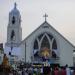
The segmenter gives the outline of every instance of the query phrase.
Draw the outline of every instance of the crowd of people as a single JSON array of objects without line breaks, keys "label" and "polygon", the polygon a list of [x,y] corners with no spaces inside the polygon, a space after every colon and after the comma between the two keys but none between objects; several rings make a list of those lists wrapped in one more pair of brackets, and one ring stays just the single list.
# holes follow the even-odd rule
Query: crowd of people
[{"label": "crowd of people", "polygon": [[27,68],[19,69],[12,71],[11,72],[9,75],[75,75],[75,69],[73,68],[71,68],[67,66],[63,67],[59,67],[57,66],[53,67],[53,68],[49,66],[47,66],[43,67],[39,68],[41,67],[36,68],[38,67],[32,68],[33,67]]}]

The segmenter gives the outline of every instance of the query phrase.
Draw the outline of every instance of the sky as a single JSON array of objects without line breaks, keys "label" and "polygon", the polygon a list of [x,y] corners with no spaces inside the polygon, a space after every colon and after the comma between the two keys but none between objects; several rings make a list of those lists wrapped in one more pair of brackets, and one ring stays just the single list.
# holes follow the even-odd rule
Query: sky
[{"label": "sky", "polygon": [[22,20],[21,24],[22,30],[22,39],[26,38],[29,34],[33,32],[37,27],[41,25],[44,21],[45,20],[43,16],[46,13],[48,15],[47,22],[52,26],[61,34],[67,39],[74,45],[75,45],[75,0],[0,0],[0,43],[4,43],[4,45],[7,40],[7,29],[9,16],[9,12],[13,9],[15,1],[17,3],[17,7],[20,12],[21,16],[21,20]]}]

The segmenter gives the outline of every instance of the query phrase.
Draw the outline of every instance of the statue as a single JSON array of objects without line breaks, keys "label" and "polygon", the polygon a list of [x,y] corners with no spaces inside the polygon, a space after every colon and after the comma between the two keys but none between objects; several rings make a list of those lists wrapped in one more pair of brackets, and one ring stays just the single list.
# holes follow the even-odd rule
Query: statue
[{"label": "statue", "polygon": [[49,59],[51,56],[51,50],[47,49],[49,48],[44,47],[44,48],[40,50],[40,55],[45,59]]},{"label": "statue", "polygon": [[11,70],[11,66],[9,65],[9,61],[7,56],[5,55],[7,54],[4,54],[3,59],[3,61],[1,65],[0,66],[1,70],[2,68],[2,72],[4,75],[8,75]]},{"label": "statue", "polygon": [[5,68],[9,66],[9,61],[7,56],[6,55],[5,53],[3,57],[3,61],[2,64],[4,68],[5,66]]}]

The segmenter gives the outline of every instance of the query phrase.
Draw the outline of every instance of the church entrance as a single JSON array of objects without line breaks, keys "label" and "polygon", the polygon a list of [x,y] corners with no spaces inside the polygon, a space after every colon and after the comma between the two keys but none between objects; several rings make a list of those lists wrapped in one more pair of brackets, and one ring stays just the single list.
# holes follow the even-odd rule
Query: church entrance
[{"label": "church entrance", "polygon": [[48,61],[50,63],[57,63],[58,61],[59,56],[58,55],[57,43],[56,40],[51,34],[47,33],[44,33],[40,35],[35,39],[33,49],[33,53],[34,61],[39,62],[44,62]]}]

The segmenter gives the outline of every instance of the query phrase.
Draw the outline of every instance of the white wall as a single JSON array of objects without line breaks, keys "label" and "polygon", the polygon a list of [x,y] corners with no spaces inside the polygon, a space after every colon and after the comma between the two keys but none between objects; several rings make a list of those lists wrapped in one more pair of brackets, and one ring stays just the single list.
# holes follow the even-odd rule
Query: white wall
[{"label": "white wall", "polygon": [[6,46],[4,50],[4,54],[5,52],[9,57],[9,53],[10,51],[13,56],[14,55],[18,56],[19,60],[22,60],[23,56],[22,58],[22,52],[20,47],[13,47],[12,52],[11,52],[11,48]]}]

